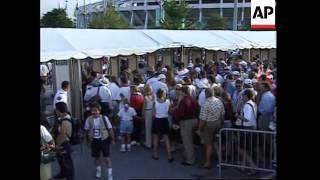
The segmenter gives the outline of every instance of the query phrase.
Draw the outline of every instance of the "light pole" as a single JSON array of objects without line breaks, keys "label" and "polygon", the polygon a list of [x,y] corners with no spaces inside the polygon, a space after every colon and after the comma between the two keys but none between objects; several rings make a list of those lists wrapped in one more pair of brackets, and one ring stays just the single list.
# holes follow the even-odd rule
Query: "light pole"
[{"label": "light pole", "polygon": [[238,3],[238,0],[235,0],[234,3],[234,9],[233,24],[233,30],[236,31],[237,30],[238,22],[237,24],[238,20],[238,5],[237,7]]},{"label": "light pole", "polygon": [[86,23],[86,4],[85,0],[84,1],[84,26],[85,30],[87,26]]}]

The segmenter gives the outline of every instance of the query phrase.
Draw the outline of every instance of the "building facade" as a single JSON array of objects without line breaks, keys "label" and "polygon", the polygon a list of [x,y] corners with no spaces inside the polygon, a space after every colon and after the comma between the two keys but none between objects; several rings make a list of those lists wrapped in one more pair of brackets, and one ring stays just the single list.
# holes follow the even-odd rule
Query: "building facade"
[{"label": "building facade", "polygon": [[[243,24],[250,22],[251,0],[186,0],[189,10],[187,20],[189,19],[198,20],[198,22],[206,22],[208,18],[212,13],[216,13],[225,18],[227,25],[227,29],[233,29],[234,10],[236,9],[237,13],[237,24],[238,28]],[[141,29],[152,29],[160,27],[160,20],[163,13],[161,4],[163,0],[113,0],[114,7],[120,14],[129,24],[130,28]],[[100,2],[92,3],[80,7],[75,10],[75,16],[77,19],[77,28],[86,28],[89,21],[96,13],[100,13],[106,11],[105,7],[108,0],[103,0]],[[238,3],[234,2],[238,1]]]}]

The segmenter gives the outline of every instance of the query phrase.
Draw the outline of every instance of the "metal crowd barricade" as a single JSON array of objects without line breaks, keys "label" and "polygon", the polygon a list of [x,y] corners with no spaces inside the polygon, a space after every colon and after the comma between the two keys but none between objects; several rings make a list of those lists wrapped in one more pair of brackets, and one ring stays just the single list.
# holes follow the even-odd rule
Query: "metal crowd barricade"
[{"label": "metal crowd barricade", "polygon": [[222,128],[219,133],[218,138],[219,136],[219,175],[221,178],[221,170],[222,166],[230,167],[234,167],[244,169],[249,169],[262,171],[276,173],[276,153],[277,155],[276,146],[276,132],[269,131],[251,130],[246,129],[226,128]]}]

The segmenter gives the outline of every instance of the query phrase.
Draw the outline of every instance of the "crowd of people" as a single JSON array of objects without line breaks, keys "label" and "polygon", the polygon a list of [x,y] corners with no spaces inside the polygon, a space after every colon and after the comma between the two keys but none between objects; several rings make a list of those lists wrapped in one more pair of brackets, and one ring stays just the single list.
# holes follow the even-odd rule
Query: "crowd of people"
[{"label": "crowd of people", "polygon": [[[202,64],[200,59],[196,59],[194,64],[176,63],[174,68],[170,66],[165,66],[159,63],[154,67],[148,67],[144,64],[139,64],[138,69],[132,71],[127,67],[123,67],[119,77],[111,76],[94,72],[83,72],[84,105],[86,110],[83,123],[84,129],[87,133],[87,141],[91,144],[92,156],[95,160],[96,166],[96,177],[101,178],[100,152],[106,158],[108,179],[112,179],[112,165],[109,151],[110,145],[117,141],[121,143],[119,151],[123,153],[133,151],[132,146],[143,147],[152,151],[152,159],[156,161],[159,157],[159,142],[164,142],[169,163],[176,161],[174,154],[180,143],[184,150],[184,158],[180,164],[186,166],[191,166],[196,163],[195,142],[195,137],[198,136],[206,151],[205,161],[202,167],[207,169],[212,168],[213,154],[217,153],[216,144],[216,136],[221,128],[228,127],[269,131],[275,131],[276,115],[276,65],[267,61],[263,61],[256,55],[252,61],[243,60],[241,54],[227,59],[220,59],[216,61],[210,61],[206,64]],[[61,119],[66,118],[67,113],[66,107],[60,104],[67,104],[66,95],[69,84],[63,81],[62,90],[58,91],[54,99],[54,106]],[[73,178],[73,167],[66,170],[62,162],[60,176]],[[56,145],[68,150],[70,146],[63,144],[61,135],[56,140]],[[66,134],[68,130],[61,130],[59,134]],[[67,128],[67,124],[61,124],[62,129]],[[73,163],[69,156],[64,158]],[[68,137],[64,135],[66,142]]]}]

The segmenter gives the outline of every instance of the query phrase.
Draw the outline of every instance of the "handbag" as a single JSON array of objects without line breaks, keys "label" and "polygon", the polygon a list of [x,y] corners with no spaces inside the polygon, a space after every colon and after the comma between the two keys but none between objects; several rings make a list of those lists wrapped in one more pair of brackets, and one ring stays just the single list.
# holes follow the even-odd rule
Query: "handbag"
[{"label": "handbag", "polygon": [[89,101],[89,103],[96,102],[100,102],[101,98],[99,94],[100,90],[100,86],[99,85],[96,95],[92,97]]},{"label": "handbag", "polygon": [[45,149],[41,151],[40,159],[40,163],[45,164],[55,161],[56,157],[56,152],[51,149]]}]

